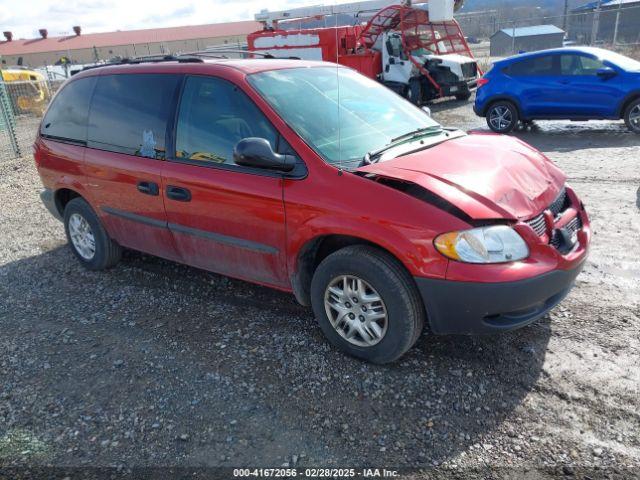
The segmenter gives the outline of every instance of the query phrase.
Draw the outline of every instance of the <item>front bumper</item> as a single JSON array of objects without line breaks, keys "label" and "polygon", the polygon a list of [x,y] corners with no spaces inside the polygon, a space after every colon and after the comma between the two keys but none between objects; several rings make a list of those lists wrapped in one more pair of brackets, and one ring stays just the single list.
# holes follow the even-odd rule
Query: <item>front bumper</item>
[{"label": "front bumper", "polygon": [[470,93],[477,89],[477,79],[465,81],[465,80],[442,86],[442,92],[443,96],[449,96],[460,95]]},{"label": "front bumper", "polygon": [[485,334],[516,329],[527,325],[542,317],[561,301],[570,291],[577,276],[584,266],[584,261],[571,270],[556,270],[537,276],[517,281],[497,283],[463,282],[437,279],[415,278],[425,306],[432,331],[437,334]]}]

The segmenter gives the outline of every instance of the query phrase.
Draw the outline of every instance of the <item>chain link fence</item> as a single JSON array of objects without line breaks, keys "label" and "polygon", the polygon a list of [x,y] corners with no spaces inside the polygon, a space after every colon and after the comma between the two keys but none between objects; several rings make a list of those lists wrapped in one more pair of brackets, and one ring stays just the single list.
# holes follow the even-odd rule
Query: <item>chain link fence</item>
[{"label": "chain link fence", "polygon": [[[495,60],[503,57],[490,57],[491,37],[501,30],[513,35],[519,28],[543,25],[554,25],[565,32],[564,45],[581,45],[596,46],[614,51],[640,60],[640,5],[627,5],[620,3],[613,7],[596,8],[559,15],[546,15],[540,7],[515,7],[456,14],[456,18],[469,42],[475,57],[483,71],[487,70]],[[526,49],[526,41],[514,42],[510,54],[517,54],[520,50],[527,51],[537,50],[535,40],[531,42],[530,48]],[[525,42],[525,48],[521,47]]]},{"label": "chain link fence", "polygon": [[19,157],[31,151],[31,147],[41,118],[51,98],[63,82],[63,80],[50,80],[22,81],[0,81],[0,161]]}]

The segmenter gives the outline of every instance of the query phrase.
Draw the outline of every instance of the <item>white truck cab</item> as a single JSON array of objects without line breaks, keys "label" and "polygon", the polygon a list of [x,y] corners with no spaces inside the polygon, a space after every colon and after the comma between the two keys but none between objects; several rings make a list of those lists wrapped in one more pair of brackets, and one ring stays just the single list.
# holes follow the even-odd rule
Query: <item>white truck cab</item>
[{"label": "white truck cab", "polygon": [[[478,74],[477,62],[473,58],[455,53],[443,53],[437,54],[425,49],[411,51],[412,60],[408,57],[403,48],[401,33],[396,31],[386,31],[380,37],[378,43],[374,48],[379,48],[382,53],[382,71],[380,80],[388,86],[406,97],[411,101],[418,104],[424,103],[439,96],[454,96],[460,100],[467,100],[476,86]],[[423,74],[417,64],[426,70],[437,83],[437,87]],[[445,43],[441,41],[437,48],[442,52],[448,52]]]}]

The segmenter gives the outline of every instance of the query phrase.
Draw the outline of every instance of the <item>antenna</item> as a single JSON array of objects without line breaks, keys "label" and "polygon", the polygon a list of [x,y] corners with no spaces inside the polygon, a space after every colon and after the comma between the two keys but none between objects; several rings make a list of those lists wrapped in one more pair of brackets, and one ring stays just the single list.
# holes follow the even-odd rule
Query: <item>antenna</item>
[{"label": "antenna", "polygon": [[343,163],[341,147],[341,98],[340,93],[339,58],[339,50],[338,23],[338,13],[336,12],[335,3],[332,9],[333,10],[335,33],[336,57],[335,61],[336,65],[337,98],[337,145],[339,164],[338,174],[340,177],[343,173]]}]

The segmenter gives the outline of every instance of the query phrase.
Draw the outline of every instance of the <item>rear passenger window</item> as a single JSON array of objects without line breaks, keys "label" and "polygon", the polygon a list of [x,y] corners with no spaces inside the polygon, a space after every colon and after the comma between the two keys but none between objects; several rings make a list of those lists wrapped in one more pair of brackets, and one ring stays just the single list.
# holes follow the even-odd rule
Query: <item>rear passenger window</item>
[{"label": "rear passenger window", "polygon": [[534,76],[555,75],[554,56],[549,55],[523,60],[510,65],[507,69],[507,74],[513,76]]},{"label": "rear passenger window", "polygon": [[165,139],[168,120],[174,96],[181,76],[175,75],[145,74],[134,74],[132,75],[112,75],[102,76],[98,79],[89,114],[88,145],[93,148],[145,157],[161,159],[166,158]]},{"label": "rear passenger window", "polygon": [[275,130],[250,98],[236,86],[229,82],[218,78],[194,76],[187,78],[183,92],[178,116],[176,138],[176,158],[215,163],[235,164],[233,160],[233,149],[239,140],[249,137],[258,137],[267,139],[275,151],[277,147],[277,134]]},{"label": "rear passenger window", "polygon": [[87,119],[90,101],[96,81],[96,76],[75,80],[67,84],[55,97],[42,122],[40,132],[43,136],[64,141],[79,142],[85,142],[87,137]]}]

